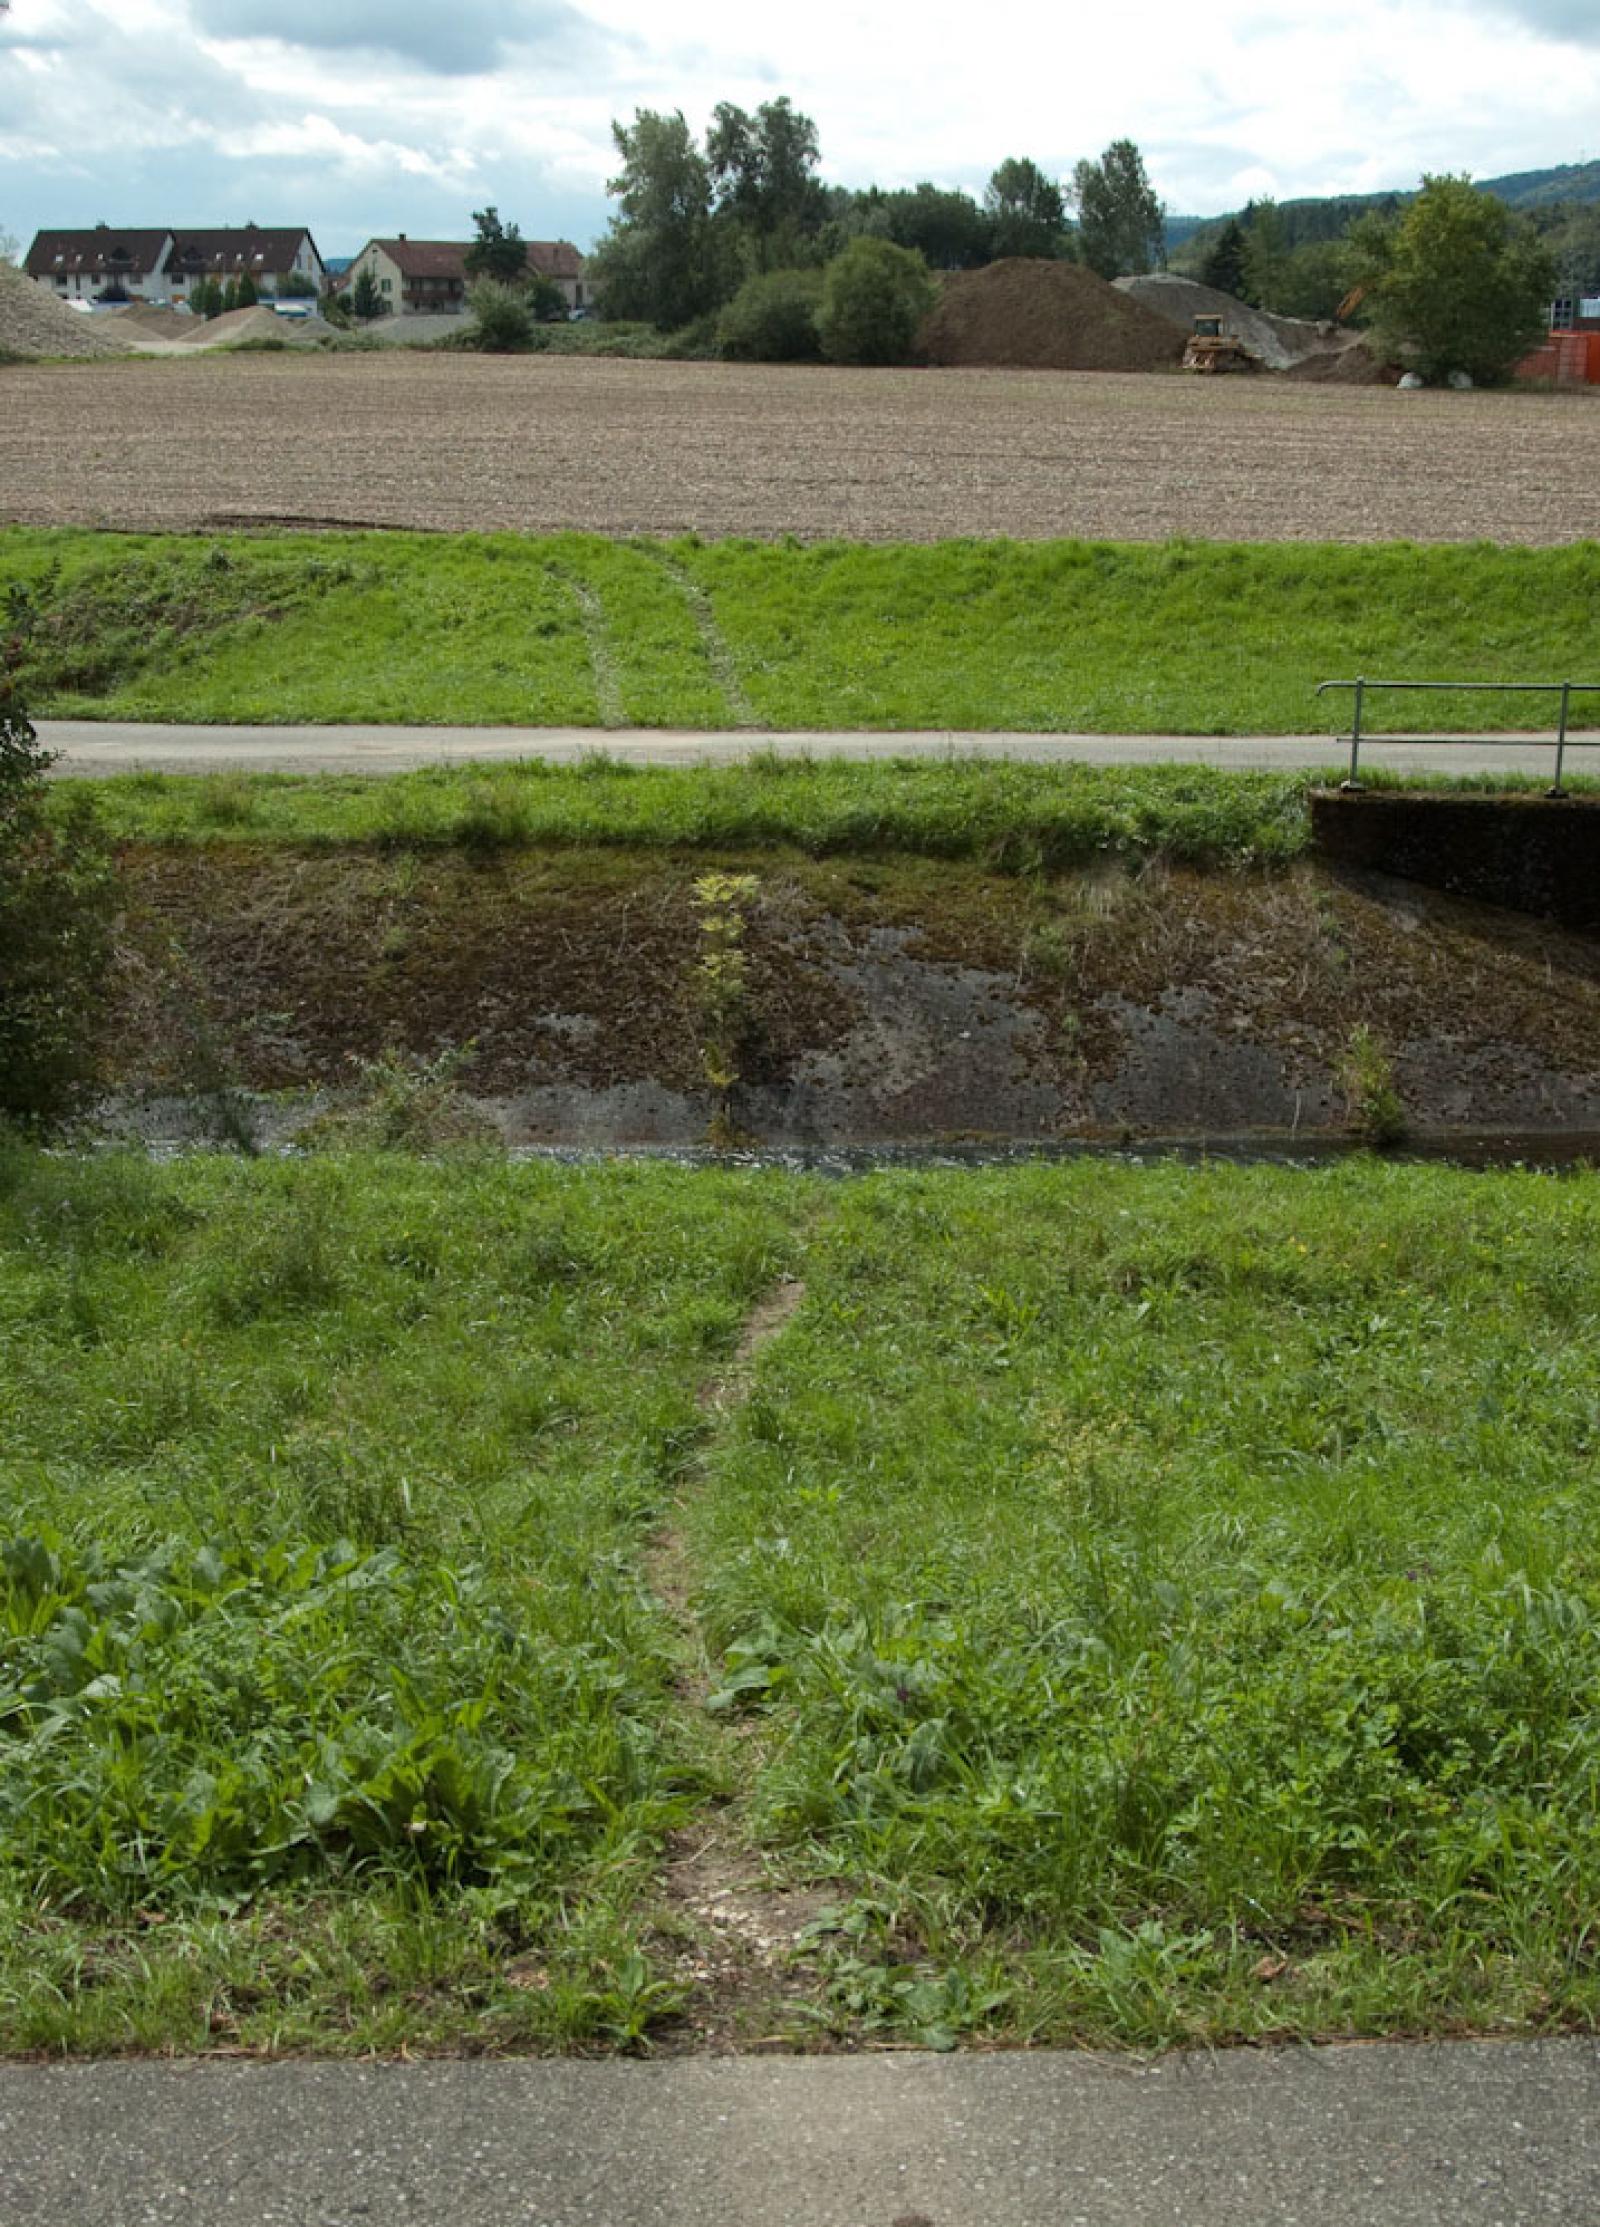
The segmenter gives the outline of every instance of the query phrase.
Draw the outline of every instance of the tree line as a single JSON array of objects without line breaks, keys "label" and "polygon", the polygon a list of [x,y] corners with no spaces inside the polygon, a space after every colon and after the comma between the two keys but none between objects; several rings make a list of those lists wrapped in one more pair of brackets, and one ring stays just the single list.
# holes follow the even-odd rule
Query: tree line
[{"label": "tree line", "polygon": [[1063,183],[1030,158],[1011,156],[996,167],[981,198],[926,182],[904,189],[828,187],[819,177],[820,145],[816,124],[784,96],[750,110],[720,102],[703,136],[695,135],[682,112],[637,111],[631,124],[613,123],[620,170],[607,187],[619,207],[591,259],[588,274],[609,316],[647,321],[662,330],[679,330],[726,308],[747,284],[780,272],[823,273],[859,241],[876,241],[915,257],[931,271],[961,271],[1010,255],[1081,260],[1106,277],[1158,267],[1164,259],[1164,212],[1133,141],[1116,140],[1097,161],[1081,160]]}]

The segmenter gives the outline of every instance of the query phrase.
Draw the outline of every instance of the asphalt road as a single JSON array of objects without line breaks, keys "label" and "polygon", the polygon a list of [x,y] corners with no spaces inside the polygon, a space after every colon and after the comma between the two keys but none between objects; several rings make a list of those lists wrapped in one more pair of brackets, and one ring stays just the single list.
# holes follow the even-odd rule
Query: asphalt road
[{"label": "asphalt road", "polygon": [[[540,758],[553,763],[572,763],[602,751],[633,764],[670,765],[740,762],[755,753],[863,759],[963,756],[1114,765],[1188,761],[1230,769],[1342,766],[1348,747],[1329,735],[1228,738],[973,732],[776,732],[567,728],[339,726],[203,726],[46,720],[38,723],[42,738],[61,754],[57,774],[82,777],[146,769],[170,772],[251,771],[385,773],[443,764]],[[1546,774],[1553,765],[1553,744],[1499,735],[1444,744],[1363,743],[1364,762],[1402,772],[1465,773],[1517,771]],[[1569,743],[1571,771],[1599,770],[1600,731],[1581,745]]]},{"label": "asphalt road", "polygon": [[1515,2044],[1380,2045],[1168,2058],[1150,2067],[1081,2054],[381,2065],[117,2062],[0,2068],[0,2217],[7,2227],[468,2227],[1550,2227],[1590,2227],[1600,2216],[1600,2050],[1583,2039]]}]

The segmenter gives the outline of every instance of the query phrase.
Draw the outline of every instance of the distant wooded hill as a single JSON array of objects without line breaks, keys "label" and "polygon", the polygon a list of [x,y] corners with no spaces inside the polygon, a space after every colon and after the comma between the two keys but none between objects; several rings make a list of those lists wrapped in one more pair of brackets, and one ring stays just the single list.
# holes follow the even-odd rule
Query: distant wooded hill
[{"label": "distant wooded hill", "polygon": [[[1600,160],[1510,174],[1478,182],[1484,190],[1495,194],[1510,206],[1531,212],[1559,205],[1600,203]],[[1370,209],[1391,210],[1403,206],[1413,194],[1397,190],[1361,196],[1307,197],[1277,204],[1289,249],[1308,242],[1340,238],[1355,218]],[[1186,246],[1199,235],[1215,235],[1232,215],[1244,219],[1244,209],[1213,217],[1169,216],[1165,225],[1169,253]]]}]

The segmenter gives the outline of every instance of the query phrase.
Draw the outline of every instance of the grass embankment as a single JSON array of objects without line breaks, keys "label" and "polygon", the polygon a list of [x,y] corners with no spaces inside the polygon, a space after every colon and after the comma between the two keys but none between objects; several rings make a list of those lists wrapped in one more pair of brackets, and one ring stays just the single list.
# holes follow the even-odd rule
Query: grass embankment
[{"label": "grass embankment", "polygon": [[[1356,1166],[1325,1174],[1113,1166],[881,1176],[831,1188],[778,1175],[351,1159],[289,1163],[54,1158],[12,1149],[0,1163],[0,1822],[0,2033],[6,2046],[487,2047],[637,2038],[693,2004],[692,1919],[654,1887],[663,1836],[715,1805],[723,1850],[822,1893],[789,2007],[757,2004],[755,2032],[1165,2041],[1590,2023],[1597,2005],[1590,1918],[1600,1891],[1600,1518],[1594,1457],[1600,1194],[1593,1180]],[[801,1273],[805,1300],[726,1411],[696,1400],[779,1275]],[[689,1609],[661,1597],[649,1542],[687,1482],[675,1563]],[[711,1652],[710,1714],[695,1705],[693,1615]]]},{"label": "grass embankment", "polygon": [[[722,853],[790,849],[817,855],[896,855],[980,861],[1001,870],[1066,867],[1104,856],[1149,856],[1204,865],[1288,860],[1308,845],[1307,776],[1170,766],[1118,769],[965,760],[855,762],[758,756],[752,763],[714,768],[646,768],[597,757],[583,766],[471,765],[388,776],[128,775],[95,782],[90,793],[108,834],[118,841],[374,846],[386,849],[457,847],[483,852],[516,846]],[[60,793],[63,809],[81,792],[75,783]]]},{"label": "grass embankment", "polygon": [[[11,528],[0,533],[0,593],[21,594],[33,614],[26,681],[41,713],[211,722],[374,722],[1216,733],[1335,732],[1349,719],[1349,697],[1314,699],[1326,677],[1592,679],[1593,614],[1600,585],[1600,544],[1555,548],[956,542],[914,546],[613,542],[601,538],[379,534],[159,537]],[[1426,698],[1429,727],[1546,727],[1554,715],[1543,698]],[[1417,701],[1375,698],[1367,710],[1372,731],[1418,725]]]}]

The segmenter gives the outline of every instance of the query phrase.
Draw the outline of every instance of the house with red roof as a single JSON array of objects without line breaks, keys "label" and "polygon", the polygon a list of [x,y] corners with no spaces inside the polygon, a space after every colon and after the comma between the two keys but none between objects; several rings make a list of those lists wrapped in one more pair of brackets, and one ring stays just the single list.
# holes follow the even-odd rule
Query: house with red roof
[{"label": "house with red roof", "polygon": [[[354,288],[364,270],[369,272],[387,309],[396,314],[458,314],[464,311],[472,278],[465,265],[473,241],[414,240],[403,234],[369,240],[342,275],[341,288]],[[525,243],[527,275],[547,278],[560,288],[570,310],[587,307],[583,259],[575,247],[567,241],[529,241]]]}]

